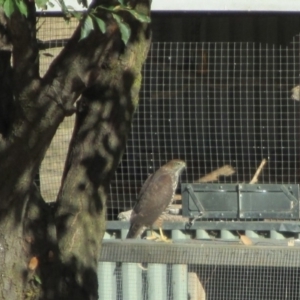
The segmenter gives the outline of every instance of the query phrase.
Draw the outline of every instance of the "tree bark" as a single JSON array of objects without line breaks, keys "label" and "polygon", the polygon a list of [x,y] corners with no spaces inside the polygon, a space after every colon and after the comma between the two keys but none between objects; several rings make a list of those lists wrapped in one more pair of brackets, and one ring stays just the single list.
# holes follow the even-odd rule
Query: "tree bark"
[{"label": "tree bark", "polygon": [[138,97],[141,81],[141,68],[148,52],[150,37],[147,27],[131,19],[131,26],[135,31],[131,38],[131,42],[125,47],[117,38],[112,46],[113,50],[108,53],[105,66],[95,84],[85,91],[77,106],[77,112],[76,125],[70,146],[61,188],[58,200],[58,206],[56,218],[60,256],[64,266],[71,266],[68,271],[73,270],[66,275],[72,284],[69,292],[75,300],[80,293],[84,297],[89,295],[91,299],[97,299],[97,282],[96,269],[100,253],[101,242],[105,229],[106,200],[111,177],[114,173],[124,151],[132,120],[133,114],[138,104]]},{"label": "tree bark", "polygon": [[[37,43],[33,29],[34,3],[28,0],[29,14],[27,19],[17,13],[13,14],[10,20],[6,19],[0,9],[0,103],[1,113],[8,117],[0,120],[0,267],[2,274],[0,278],[0,299],[97,299],[98,284],[96,272],[105,226],[106,201],[110,180],[114,173],[124,151],[134,112],[138,104],[138,96],[141,83],[141,68],[146,58],[150,42],[149,26],[136,21],[131,15],[125,13],[123,17],[130,26],[132,32],[129,42],[126,46],[122,42],[119,30],[112,18],[108,18],[108,30],[106,35],[95,29],[86,39],[80,41],[80,28],[77,29],[65,48],[52,64],[43,79],[39,77]],[[76,112],[76,123],[56,204],[52,208],[44,202],[37,187],[34,183],[34,179],[46,151],[59,125],[65,117],[70,115]],[[150,0],[138,0],[131,3],[136,10],[149,15]],[[13,58],[13,70],[8,63],[11,53]],[[3,84],[3,78],[9,78],[8,84]],[[4,43],[6,56],[2,53]]]}]

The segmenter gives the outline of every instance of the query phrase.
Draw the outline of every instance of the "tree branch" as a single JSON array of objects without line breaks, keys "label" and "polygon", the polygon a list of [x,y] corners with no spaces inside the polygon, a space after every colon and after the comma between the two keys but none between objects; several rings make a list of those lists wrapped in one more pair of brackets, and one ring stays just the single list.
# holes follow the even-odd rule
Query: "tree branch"
[{"label": "tree branch", "polygon": [[15,10],[8,22],[13,46],[13,57],[14,79],[15,91],[18,92],[22,91],[24,87],[26,87],[31,80],[39,78],[39,53],[38,44],[36,38],[36,19],[35,2],[27,0],[28,1],[23,1],[26,3],[28,11],[28,17],[21,15],[19,11]]},{"label": "tree branch", "polygon": [[[10,129],[5,139],[2,139],[0,146],[0,163],[1,167],[0,180],[5,180],[6,185],[0,188],[0,209],[6,207],[13,200],[16,193],[20,194],[20,190],[25,191],[30,187],[42,160],[59,125],[65,116],[74,113],[74,103],[87,86],[91,84],[97,77],[101,71],[101,66],[106,59],[108,54],[112,52],[111,47],[114,43],[114,35],[107,37],[99,32],[94,32],[82,42],[78,43],[79,35],[79,29],[77,29],[72,38],[66,47],[50,67],[46,75],[42,80],[38,79],[31,80],[24,85],[25,79],[20,84],[19,92],[15,96],[15,100],[11,102],[15,105],[12,124],[8,124]],[[18,66],[21,69],[29,63],[31,59],[24,57],[25,62]],[[30,48],[21,53],[19,55],[25,55],[31,52]],[[14,70],[17,74],[19,70],[15,64]],[[15,168],[16,164],[18,167],[17,171]]]},{"label": "tree branch", "polygon": [[89,37],[79,42],[80,36],[80,27],[78,27],[74,34],[60,54],[53,62],[44,76],[43,80],[45,95],[51,97],[65,112],[67,116],[75,112],[74,104],[80,95],[87,87],[92,85],[101,72],[103,63],[106,61],[108,55],[112,50],[114,43],[115,36],[113,34],[108,37],[97,31],[92,32]]}]

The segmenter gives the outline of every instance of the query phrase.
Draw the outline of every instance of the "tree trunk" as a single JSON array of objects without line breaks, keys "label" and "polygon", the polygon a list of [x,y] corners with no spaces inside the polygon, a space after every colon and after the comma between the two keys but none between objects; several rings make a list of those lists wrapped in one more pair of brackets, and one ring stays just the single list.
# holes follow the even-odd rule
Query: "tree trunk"
[{"label": "tree trunk", "polygon": [[[72,293],[72,299],[76,299],[77,295],[90,295],[92,299],[97,299],[97,282],[96,269],[100,253],[101,242],[105,229],[106,202],[110,179],[114,173],[124,151],[133,115],[138,103],[138,97],[141,81],[141,68],[146,56],[149,45],[149,36],[145,35],[144,29],[140,28],[132,43],[125,48],[119,41],[113,47],[115,51],[110,52],[105,69],[95,85],[85,91],[77,106],[77,112],[76,125],[70,146],[62,184],[58,199],[58,207],[56,217],[56,224],[58,233],[58,244],[63,265],[68,267],[68,279],[74,284],[68,293]],[[139,27],[136,23],[134,28]]]},{"label": "tree trunk", "polygon": [[[0,122],[0,299],[98,299],[98,286],[96,270],[100,254],[101,244],[105,229],[106,201],[110,182],[124,151],[134,112],[138,104],[138,98],[141,81],[141,68],[146,58],[150,42],[149,25],[140,23],[128,14],[124,14],[124,19],[130,26],[132,34],[126,47],[122,42],[119,30],[112,18],[108,18],[108,30],[105,35],[95,29],[86,39],[80,41],[80,28],[78,28],[66,47],[50,67],[44,78],[39,78],[37,66],[33,62],[37,61],[36,40],[32,30],[34,8],[32,2],[28,1],[30,7],[28,20],[16,13],[8,23],[0,8],[0,115],[4,116]],[[76,111],[76,122],[66,162],[60,190],[55,205],[50,206],[44,202],[34,181],[37,171],[56,130],[63,118]],[[149,14],[150,0],[136,0],[132,5],[138,11]],[[10,44],[15,67],[12,73],[8,63],[10,56]],[[25,78],[21,80],[22,73]]]}]

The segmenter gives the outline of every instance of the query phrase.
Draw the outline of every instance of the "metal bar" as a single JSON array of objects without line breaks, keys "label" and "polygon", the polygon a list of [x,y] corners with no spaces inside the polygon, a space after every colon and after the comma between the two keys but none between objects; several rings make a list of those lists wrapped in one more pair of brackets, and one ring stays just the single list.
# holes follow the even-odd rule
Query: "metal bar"
[{"label": "metal bar", "polygon": [[280,187],[285,196],[291,201],[295,203],[295,204],[298,203],[298,199],[295,197],[293,195],[286,187],[287,186],[281,185]]},{"label": "metal bar", "polygon": [[121,239],[126,239],[126,237],[128,233],[129,230],[127,228],[125,229],[121,229]]},{"label": "metal bar", "polygon": [[211,239],[211,238],[207,232],[206,230],[201,229],[197,229],[196,232],[196,239]]},{"label": "metal bar", "polygon": [[[138,300],[139,300],[143,299],[142,288],[142,269],[140,265],[136,263],[123,263],[122,266],[122,291],[123,299]],[[105,299],[110,299],[108,298],[102,298]]]},{"label": "metal bar", "polygon": [[191,237],[185,233],[183,232],[185,231],[177,230],[172,230],[171,234],[172,238],[172,240],[174,239],[178,240],[176,239],[188,239]]},{"label": "metal bar", "polygon": [[116,263],[112,262],[100,262],[99,261],[97,270],[98,280],[98,289],[99,299],[116,299],[116,283],[117,285],[116,277],[115,273]]},{"label": "metal bar", "polygon": [[163,264],[148,264],[148,269],[147,273],[148,279],[148,300],[163,300],[167,299],[167,265]]},{"label": "metal bar", "polygon": [[250,230],[246,230],[245,233],[246,236],[250,238],[260,238],[260,236],[254,231]]},{"label": "metal bar", "polygon": [[274,230],[273,229],[270,233],[270,237],[271,239],[275,239],[282,240],[286,238],[280,233]]},{"label": "metal bar", "polygon": [[188,280],[187,282],[188,276],[188,270],[187,265],[183,264],[174,264],[172,267],[172,285],[173,295],[172,299],[175,300],[187,300],[188,298]]},{"label": "metal bar", "polygon": [[[300,241],[294,240],[294,247],[287,247],[290,240],[252,239],[253,246],[246,246],[241,244],[239,240],[227,242],[223,240],[207,241],[185,240],[172,241],[174,243],[162,243],[140,240],[117,240],[103,241],[101,256],[101,262],[122,262],[176,264],[232,265],[255,266],[283,266],[300,267]],[[124,277],[133,276],[136,282],[141,270],[136,264],[129,264],[124,271]]]},{"label": "metal bar", "polygon": [[188,184],[186,187],[186,189],[188,192],[193,201],[197,208],[199,212],[199,213],[203,213],[205,210],[201,203],[194,193],[194,191],[191,185]]},{"label": "metal bar", "polygon": [[239,238],[230,231],[228,230],[221,230],[221,239],[227,240],[226,239],[230,240],[237,239]]},{"label": "metal bar", "polygon": [[[116,262],[99,262],[97,268],[98,285],[98,289],[99,299],[116,299],[116,288],[117,282],[115,270],[116,270]],[[106,231],[103,238],[104,242],[106,240],[110,240],[115,239],[115,235],[111,235],[107,232]]]},{"label": "metal bar", "polygon": [[[265,231],[275,230],[278,231],[286,231],[291,232],[300,233],[300,221],[282,221],[278,222],[272,221],[244,221],[246,222],[228,220],[230,221],[223,220],[221,221],[195,221],[190,228],[192,230],[202,229],[209,230],[220,230],[224,229],[231,230],[242,230]],[[123,221],[107,221],[107,231],[120,230],[129,228],[129,222]],[[172,230],[176,229],[181,230],[186,230],[186,222],[169,222],[165,221],[163,225],[163,230]],[[159,228],[154,227],[155,230]]]}]

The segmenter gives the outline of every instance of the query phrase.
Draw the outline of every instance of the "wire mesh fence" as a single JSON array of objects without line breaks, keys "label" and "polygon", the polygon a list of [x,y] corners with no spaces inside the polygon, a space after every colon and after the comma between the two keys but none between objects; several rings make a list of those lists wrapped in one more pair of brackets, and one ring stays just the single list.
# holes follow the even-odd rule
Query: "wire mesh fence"
[{"label": "wire mesh fence", "polygon": [[[99,298],[108,299],[102,297],[109,295],[109,299],[127,299],[198,300],[223,300],[258,299],[262,300],[299,299],[300,295],[299,284],[299,247],[285,247],[268,245],[255,247],[226,243],[224,241],[212,242],[195,241],[191,243],[177,241],[172,244],[162,244],[144,241],[128,242],[122,241],[104,242],[99,270]],[[107,281],[105,286],[100,278],[104,273]]]},{"label": "wire mesh fence", "polygon": [[[299,183],[300,113],[299,88],[290,91],[300,84],[300,36],[295,36],[289,45],[283,46],[258,43],[228,42],[154,42],[143,70],[143,83],[140,95],[140,104],[135,116],[131,133],[123,159],[111,184],[111,191],[108,204],[108,219],[115,220],[119,212],[131,208],[142,184],[149,174],[170,159],[179,158],[187,162],[188,168],[181,178],[181,182],[193,182],[200,177],[225,164],[231,165],[237,172],[232,176],[218,178],[221,183],[249,183],[262,159],[268,160],[259,177],[260,183]],[[300,232],[299,224],[294,222],[213,222],[205,220],[196,224],[197,230],[185,233],[188,240],[171,244],[152,243],[145,241],[104,241],[98,273],[100,299],[145,299],[179,300],[228,299],[295,300],[300,298],[299,279],[299,244],[293,242],[291,247],[287,247],[289,239],[297,240]],[[57,193],[75,117],[66,119],[60,126],[43,162],[40,172],[41,190],[46,201],[54,201]],[[77,25],[75,21],[68,25],[62,19],[48,16],[38,19],[38,37],[41,41],[40,64],[42,77]],[[112,221],[107,225],[113,239],[125,238],[129,223]],[[163,223],[166,234],[174,239],[182,237],[187,224],[180,223]],[[239,243],[240,234],[259,240],[258,245],[244,246]],[[285,247],[272,245],[274,238],[287,241]],[[213,243],[196,241],[197,239],[217,240]],[[223,240],[232,240],[226,244]]]},{"label": "wire mesh fence", "polygon": [[153,43],[144,71],[144,80],[140,105],[135,118],[131,136],[127,146],[127,150],[112,186],[111,206],[118,210],[130,207],[143,180],[163,163],[173,158],[180,158],[187,162],[187,172],[182,175],[182,182],[193,182],[207,173],[226,164],[233,166],[237,172],[233,176],[220,178],[220,182],[249,182],[263,158],[269,162],[258,179],[263,183],[299,183],[299,151],[300,141],[299,130],[300,122],[298,117],[300,108],[299,101],[291,99],[291,89],[299,83],[299,36],[289,46],[284,48],[251,43]]},{"label": "wire mesh fence", "polygon": [[[119,212],[131,208],[144,180],[161,165],[173,158],[186,160],[188,168],[181,178],[181,182],[192,182],[213,170],[226,164],[231,165],[237,172],[230,177],[221,177],[218,181],[226,183],[249,182],[263,158],[268,161],[259,178],[260,183],[298,183],[300,178],[300,161],[299,156],[300,142],[299,127],[300,102],[297,88],[293,99],[291,90],[299,84],[300,64],[298,35],[286,47],[257,43],[226,42],[220,43],[154,42],[143,70],[143,83],[140,95],[140,104],[134,119],[131,133],[123,159],[111,184],[111,191],[108,203],[108,219],[116,219]],[[67,118],[58,131],[41,168],[41,189],[44,197],[49,201],[55,200],[68,143],[71,135],[74,118]],[[41,28],[38,36],[43,41],[53,40],[53,45],[62,45],[56,42],[69,37],[76,24],[67,25],[62,23],[62,29],[57,20],[52,21],[55,31]],[[58,52],[59,48],[54,48],[57,52],[50,55],[41,55],[42,71],[46,69],[51,60]]]}]

